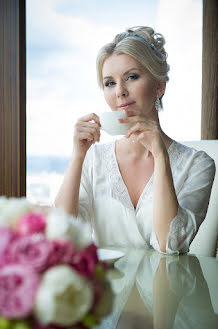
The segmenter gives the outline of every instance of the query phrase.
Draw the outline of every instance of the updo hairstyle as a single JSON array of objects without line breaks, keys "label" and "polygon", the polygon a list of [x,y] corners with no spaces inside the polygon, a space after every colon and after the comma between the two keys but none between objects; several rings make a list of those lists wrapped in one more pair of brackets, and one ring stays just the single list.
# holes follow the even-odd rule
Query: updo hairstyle
[{"label": "updo hairstyle", "polygon": [[154,78],[160,81],[167,81],[169,80],[168,76],[169,66],[166,61],[167,55],[164,48],[165,40],[163,36],[159,33],[155,33],[151,27],[137,26],[125,30],[127,31],[117,34],[113,41],[107,44],[101,48],[98,54],[96,62],[97,70],[97,76],[99,87],[103,89],[102,70],[104,62],[110,55],[115,54],[126,54],[132,57],[151,73]]}]

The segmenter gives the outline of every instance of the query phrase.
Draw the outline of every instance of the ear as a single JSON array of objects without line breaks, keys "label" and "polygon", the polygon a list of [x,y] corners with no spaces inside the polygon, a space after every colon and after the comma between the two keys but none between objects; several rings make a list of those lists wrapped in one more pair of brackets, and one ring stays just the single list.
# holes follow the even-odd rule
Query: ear
[{"label": "ear", "polygon": [[159,98],[165,93],[166,85],[166,81],[158,81],[157,90],[157,94],[159,97]]}]

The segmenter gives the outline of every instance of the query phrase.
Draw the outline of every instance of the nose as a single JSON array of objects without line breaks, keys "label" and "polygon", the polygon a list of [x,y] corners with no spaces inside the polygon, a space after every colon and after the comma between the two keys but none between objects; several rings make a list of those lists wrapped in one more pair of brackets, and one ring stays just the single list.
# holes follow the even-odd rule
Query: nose
[{"label": "nose", "polygon": [[126,87],[123,83],[117,83],[116,88],[116,93],[117,97],[124,97],[128,96],[128,91]]}]

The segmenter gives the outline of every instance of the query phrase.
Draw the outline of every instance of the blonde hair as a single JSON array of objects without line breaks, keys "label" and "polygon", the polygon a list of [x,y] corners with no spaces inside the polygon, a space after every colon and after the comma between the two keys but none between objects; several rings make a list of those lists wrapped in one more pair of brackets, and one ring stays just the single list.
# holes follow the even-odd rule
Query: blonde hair
[{"label": "blonde hair", "polygon": [[166,61],[167,55],[164,48],[165,40],[163,36],[159,33],[155,33],[152,27],[136,26],[126,30],[126,31],[117,35],[116,36],[113,41],[107,44],[101,48],[97,56],[96,64],[97,70],[97,77],[100,88],[103,88],[102,74],[102,70],[104,62],[107,58],[113,54],[126,54],[132,57],[151,73],[154,78],[161,81],[168,81],[169,66]]}]

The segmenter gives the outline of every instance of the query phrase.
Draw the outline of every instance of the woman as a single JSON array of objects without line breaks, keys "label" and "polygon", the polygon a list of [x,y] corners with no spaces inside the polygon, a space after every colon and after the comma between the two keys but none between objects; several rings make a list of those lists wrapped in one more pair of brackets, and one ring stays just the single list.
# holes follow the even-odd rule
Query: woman
[{"label": "woman", "polygon": [[96,242],[100,246],[151,247],[161,252],[172,253],[187,252],[190,244],[206,214],[215,171],[214,162],[205,152],[200,152],[176,142],[165,134],[160,127],[158,112],[168,79],[169,67],[167,63],[163,36],[148,27],[134,27],[123,33],[117,35],[113,41],[102,48],[99,53],[97,59],[98,82],[103,89],[105,99],[112,111],[125,110],[127,119],[119,119],[121,123],[130,123],[131,127],[126,136],[115,142],[104,144],[96,144],[100,139],[100,125],[99,117],[93,113],[80,118],[75,125],[73,154],[62,185],[56,199],[56,206],[61,208],[75,216],[90,221],[94,230]]}]

